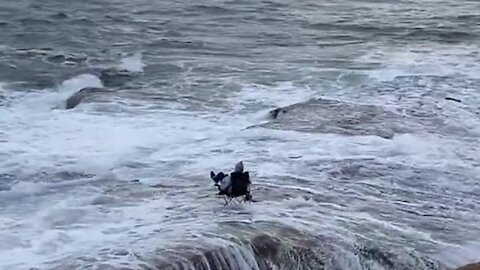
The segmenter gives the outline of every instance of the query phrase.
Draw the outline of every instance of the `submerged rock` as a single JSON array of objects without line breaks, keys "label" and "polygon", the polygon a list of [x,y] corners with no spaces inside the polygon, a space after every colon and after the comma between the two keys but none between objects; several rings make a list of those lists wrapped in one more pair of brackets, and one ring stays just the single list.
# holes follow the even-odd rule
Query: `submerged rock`
[{"label": "submerged rock", "polygon": [[267,123],[259,126],[274,129],[293,130],[301,132],[318,133],[330,133],[351,136],[364,136],[371,135],[389,139],[393,138],[397,134],[424,132],[437,133],[459,133],[463,135],[469,133],[466,130],[446,124],[446,122],[434,112],[420,108],[401,108],[397,110],[389,110],[383,107],[374,105],[358,104],[336,100],[320,99],[313,99],[306,102],[299,103],[284,107],[275,109],[269,112],[272,120]]},{"label": "submerged rock", "polygon": [[294,130],[303,132],[326,133],[332,133],[346,135],[374,135],[389,139],[393,137],[395,133],[408,132],[410,129],[403,124],[405,120],[404,117],[377,106],[356,104],[333,100],[318,99],[292,105],[285,107],[272,110],[270,114],[274,120],[263,126],[268,128]]},{"label": "submerged rock", "polygon": [[76,92],[68,98],[65,102],[65,107],[66,109],[70,109],[74,108],[83,101],[89,99],[91,99],[96,96],[100,93],[106,93],[111,92],[103,88],[91,87],[85,87]]}]

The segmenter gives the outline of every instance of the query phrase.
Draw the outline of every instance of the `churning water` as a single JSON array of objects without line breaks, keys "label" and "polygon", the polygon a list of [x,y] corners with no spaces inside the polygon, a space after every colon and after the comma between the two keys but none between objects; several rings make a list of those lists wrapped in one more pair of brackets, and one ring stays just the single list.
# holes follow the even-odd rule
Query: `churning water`
[{"label": "churning water", "polygon": [[[31,269],[149,269],[265,269],[448,269],[480,259],[480,52],[480,2],[471,0],[381,1],[366,0],[304,1],[233,1],[20,0],[0,2],[0,268],[6,270]],[[254,203],[223,206],[209,177],[209,171],[229,171],[241,159],[252,178]],[[64,100],[83,87],[99,87],[108,90],[86,99],[73,109],[64,109]]]}]

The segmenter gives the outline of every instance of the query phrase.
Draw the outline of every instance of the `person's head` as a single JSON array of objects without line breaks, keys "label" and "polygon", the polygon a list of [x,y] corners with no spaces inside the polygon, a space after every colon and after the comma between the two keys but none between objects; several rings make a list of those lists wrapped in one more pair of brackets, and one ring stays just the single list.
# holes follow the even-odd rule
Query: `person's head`
[{"label": "person's head", "polygon": [[244,167],[243,166],[243,162],[241,161],[235,165],[235,167],[234,171],[237,172],[243,172]]}]

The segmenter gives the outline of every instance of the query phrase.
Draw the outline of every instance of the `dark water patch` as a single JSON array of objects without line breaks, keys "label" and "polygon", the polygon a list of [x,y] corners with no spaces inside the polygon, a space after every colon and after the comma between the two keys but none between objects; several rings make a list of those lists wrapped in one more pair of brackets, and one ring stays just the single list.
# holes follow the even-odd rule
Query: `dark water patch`
[{"label": "dark water patch", "polygon": [[[35,75],[35,74],[28,76],[23,75],[19,75],[16,72],[16,76],[9,77],[2,81],[7,81],[11,79],[10,89],[14,90],[23,91],[30,91],[30,89],[45,89],[54,87],[57,83],[56,79],[46,75]],[[0,76],[3,79],[1,75]]]},{"label": "dark water patch", "polygon": [[456,30],[446,29],[436,28],[438,29],[417,29],[409,31],[408,33],[403,35],[403,38],[408,39],[406,40],[435,41],[449,43],[461,43],[470,40],[475,40],[480,37],[475,33]]},{"label": "dark water patch", "polygon": [[150,65],[145,68],[145,73],[154,74],[156,75],[154,76],[161,76],[164,80],[165,76],[169,76],[183,74],[186,70],[186,69],[176,64],[170,63],[158,63],[156,64]]},{"label": "dark water patch", "polygon": [[261,38],[258,38],[255,43],[259,46],[263,46],[284,47],[292,48],[299,47],[305,47],[309,45],[304,42],[301,42],[291,37],[282,36],[281,34],[276,34],[260,33]]},{"label": "dark water patch", "polygon": [[291,7],[291,3],[290,2],[274,1],[267,0],[260,2],[265,6],[263,7],[268,7],[276,9],[282,9],[286,8]]},{"label": "dark water patch", "polygon": [[474,27],[474,26],[479,24],[480,22],[480,14],[466,14],[462,15],[458,15],[438,16],[434,16],[430,19],[437,21],[445,21],[449,22],[462,23],[462,24],[465,28]]},{"label": "dark water patch", "polygon": [[404,32],[408,30],[408,28],[397,26],[378,25],[356,24],[331,23],[330,23],[317,22],[319,23],[304,23],[303,27],[309,29],[319,30],[324,31],[339,31],[356,32],[364,34],[362,35],[375,36],[390,36],[399,34]]},{"label": "dark water patch", "polygon": [[41,48],[24,48],[18,49],[13,53],[17,56],[37,57],[46,56],[50,54],[54,49],[50,47],[45,47]]},{"label": "dark water patch", "polygon": [[128,83],[132,81],[135,77],[132,73],[127,70],[119,70],[115,68],[110,68],[112,69],[105,69],[100,72],[100,76],[99,77],[105,87],[117,87],[124,86]]},{"label": "dark water patch", "polygon": [[74,17],[76,18],[72,18],[71,23],[77,26],[98,26],[98,24],[93,20],[88,17]]},{"label": "dark water patch", "polygon": [[62,20],[70,18],[70,17],[67,13],[61,12],[57,12],[57,13],[50,15],[50,18],[58,20]]},{"label": "dark water patch", "polygon": [[[43,74],[38,72],[30,67],[24,65],[18,66],[11,64],[6,65],[0,64],[0,81],[9,83],[9,88],[12,90],[28,91],[31,89],[43,89],[47,88],[52,87],[56,84],[56,79],[52,76],[47,74]],[[15,66],[15,68],[12,67]]]},{"label": "dark water patch", "polygon": [[148,42],[147,46],[159,48],[176,49],[201,49],[205,48],[205,44],[203,42],[199,41],[184,41],[172,39],[161,38],[156,40],[150,41]]},{"label": "dark water patch", "polygon": [[[45,46],[57,43],[57,44],[61,42],[58,38],[58,36],[53,37],[52,33],[45,30],[45,32],[34,30],[30,30],[28,31],[26,30],[22,32],[17,32],[11,36],[14,37],[16,43],[21,45],[22,46],[30,45],[32,41],[32,40],[36,40],[36,43],[40,46]],[[42,27],[44,26],[40,26],[38,27]]]},{"label": "dark water patch", "polygon": [[56,63],[60,63],[64,62],[66,58],[65,57],[64,55],[55,55],[47,57],[47,60],[50,62]]},{"label": "dark water patch", "polygon": [[119,15],[105,14],[104,17],[113,21],[114,22],[125,22],[132,21],[130,20],[132,19],[127,16],[123,15]]},{"label": "dark water patch", "polygon": [[[0,105],[5,105],[6,101],[6,97],[4,96],[2,92],[0,92]],[[0,70],[1,72],[1,68],[0,66]],[[1,131],[0,134],[1,135],[2,135]],[[1,139],[0,142],[2,142]]]},{"label": "dark water patch", "polygon": [[119,200],[119,199],[114,196],[105,195],[101,195],[95,198],[91,201],[91,205],[112,205]]},{"label": "dark water patch", "polygon": [[282,24],[286,23],[284,18],[268,17],[259,17],[261,18],[256,18],[256,22],[257,21],[261,23],[270,24]]},{"label": "dark water patch", "polygon": [[77,55],[72,55],[60,53],[54,53],[45,57],[45,62],[55,64],[61,64],[66,62],[79,63],[84,63],[88,60],[87,56]]},{"label": "dark water patch", "polygon": [[164,34],[165,37],[171,37],[176,38],[181,37],[185,37],[185,35],[179,31],[173,30],[167,30]]},{"label": "dark water patch", "polygon": [[71,181],[81,179],[89,179],[94,177],[96,175],[81,172],[67,171],[62,171],[54,173],[51,173],[46,171],[42,171],[37,173],[25,176],[23,176],[24,180],[39,183],[51,183],[65,181]]},{"label": "dark water patch", "polygon": [[53,23],[52,21],[48,19],[39,18],[35,18],[25,17],[27,18],[22,18],[18,20],[20,22],[25,25],[30,25],[45,24],[49,24]]},{"label": "dark water patch", "polygon": [[79,179],[90,178],[94,177],[96,175],[84,173],[78,172],[66,171],[63,171],[55,173],[54,178],[57,178],[62,180],[63,181],[67,181]]},{"label": "dark water patch", "polygon": [[339,42],[347,42],[364,41],[363,37],[360,35],[356,35],[341,33],[336,33],[334,34],[327,34],[320,36],[313,36],[312,39],[318,42],[330,42],[334,43]]},{"label": "dark water patch", "polygon": [[[13,185],[17,178],[16,179],[15,175],[3,173],[0,173],[0,192],[7,191],[11,190],[11,185]],[[1,158],[1,154],[0,156]]]},{"label": "dark water patch", "polygon": [[236,13],[236,10],[220,6],[202,5],[194,5],[192,6],[187,8],[187,10],[195,13],[200,12],[211,15],[218,15],[227,14],[231,15]]}]

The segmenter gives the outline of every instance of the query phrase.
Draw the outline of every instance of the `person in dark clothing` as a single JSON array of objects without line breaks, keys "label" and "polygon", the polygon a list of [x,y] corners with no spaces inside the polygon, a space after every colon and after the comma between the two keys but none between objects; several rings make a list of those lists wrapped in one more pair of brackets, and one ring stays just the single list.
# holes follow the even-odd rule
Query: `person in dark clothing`
[{"label": "person in dark clothing", "polygon": [[253,198],[250,193],[250,187],[251,183],[248,171],[244,172],[243,162],[240,162],[236,164],[234,171],[230,173],[230,176],[220,171],[217,175],[212,171],[209,173],[216,186],[218,187],[219,191],[218,195],[225,195],[231,199],[238,197],[243,196],[245,201],[249,201]]}]

